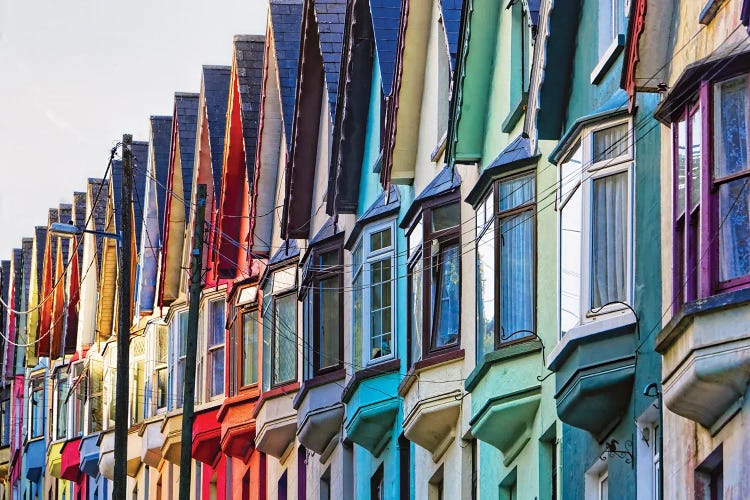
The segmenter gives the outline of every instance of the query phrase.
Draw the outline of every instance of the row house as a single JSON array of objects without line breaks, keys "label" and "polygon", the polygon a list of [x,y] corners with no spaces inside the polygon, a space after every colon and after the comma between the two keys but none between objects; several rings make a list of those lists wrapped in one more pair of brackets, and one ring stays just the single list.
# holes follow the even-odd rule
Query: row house
[{"label": "row house", "polygon": [[[114,415],[128,412],[127,490],[132,499],[177,499],[180,468],[191,468],[191,499],[463,498],[609,499],[746,497],[746,396],[750,371],[745,360],[748,258],[747,141],[748,2],[613,1],[591,0],[270,0],[265,35],[235,35],[229,65],[202,67],[199,93],[175,93],[172,116],[151,116],[149,141],[133,143],[132,255],[128,304],[118,304],[118,243],[104,234],[122,232],[122,163],[113,158],[106,179],[89,179],[86,190],[49,212],[47,222],[0,264],[0,298],[15,310],[0,314],[0,498],[110,498],[114,467]],[[198,317],[194,415],[191,436],[182,435],[188,317],[191,307]],[[129,399],[116,402],[116,344],[130,342]],[[50,230],[52,222],[69,222],[90,232],[68,239]],[[202,254],[200,283],[191,283],[189,270],[197,248]],[[132,321],[128,332],[119,332],[115,313],[125,307]],[[205,222],[199,227],[195,211],[205,199]],[[190,286],[200,287],[199,303],[191,304]]]},{"label": "row house", "polygon": [[649,173],[660,185],[660,251],[655,258],[661,267],[661,317],[648,324],[648,331],[662,360],[659,399],[662,404],[663,498],[742,498],[750,494],[747,478],[748,436],[743,430],[750,414],[747,401],[749,374],[746,347],[749,341],[747,287],[750,270],[750,216],[748,200],[748,73],[750,66],[747,24],[750,7],[747,1],[710,2],[703,6],[681,1],[656,2],[639,0],[632,5],[623,82],[631,107],[648,98],[659,102],[653,113],[659,124],[654,132],[660,136],[659,161],[649,165]]}]

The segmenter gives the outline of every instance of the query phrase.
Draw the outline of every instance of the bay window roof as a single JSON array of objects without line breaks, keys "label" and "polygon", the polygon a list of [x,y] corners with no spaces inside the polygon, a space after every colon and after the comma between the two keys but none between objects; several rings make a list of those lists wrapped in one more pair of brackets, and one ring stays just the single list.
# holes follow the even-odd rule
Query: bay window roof
[{"label": "bay window roof", "polygon": [[345,244],[346,250],[351,250],[365,226],[374,221],[396,214],[400,209],[400,196],[397,187],[392,185],[388,192],[382,192],[377,198],[356,222]]},{"label": "bay window roof", "polygon": [[457,191],[460,187],[462,179],[456,170],[452,165],[446,165],[419,194],[414,200],[412,204],[407,211],[399,227],[405,228],[409,226],[424,202],[442,195]]}]

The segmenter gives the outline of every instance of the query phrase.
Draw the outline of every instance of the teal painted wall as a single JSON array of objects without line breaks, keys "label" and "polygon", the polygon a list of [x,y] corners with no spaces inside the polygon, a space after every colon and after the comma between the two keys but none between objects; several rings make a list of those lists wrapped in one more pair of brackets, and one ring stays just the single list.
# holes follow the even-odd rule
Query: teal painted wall
[{"label": "teal painted wall", "polygon": [[[616,439],[620,443],[631,441],[636,444],[637,430],[634,421],[655,400],[642,396],[643,389],[648,383],[661,381],[660,358],[653,351],[653,340],[660,326],[661,302],[659,173],[660,155],[659,125],[651,115],[658,101],[655,96],[645,96],[639,94],[637,114],[632,118],[635,135],[634,199],[634,276],[633,305],[639,317],[640,337],[636,344],[642,344],[636,356],[636,374],[630,404],[621,420],[606,439]],[[619,88],[623,56],[622,51],[597,86],[591,83],[591,73],[599,59],[597,44],[590,41],[598,39],[598,0],[582,0],[580,11],[580,19],[573,63],[571,92],[562,130],[566,131],[577,118],[587,115],[606,102]],[[585,498],[585,473],[599,458],[602,447],[588,432],[562,424],[562,498],[571,500]],[[636,468],[613,456],[608,462],[609,474],[609,489],[611,498],[635,498],[637,477],[635,473]]]},{"label": "teal painted wall", "polygon": [[[361,216],[382,193],[379,175],[373,169],[380,154],[381,101],[382,83],[379,62],[375,51],[365,145],[361,172],[357,216]],[[382,462],[383,466],[386,499],[399,499],[400,469],[398,441],[403,419],[401,408],[393,424],[393,430],[388,443],[377,458],[366,449],[354,444],[356,494],[358,499],[370,499],[370,480]],[[388,395],[398,398],[397,387],[407,368],[407,314],[396,314],[396,343],[397,355],[401,362],[400,373],[380,376],[363,382],[347,404],[347,416],[353,415],[359,406],[377,401],[388,399]],[[397,227],[396,234],[396,303],[397,311],[407,311],[406,250],[406,240],[404,231]],[[409,186],[397,186],[401,204],[398,218],[399,222],[414,199],[413,187]],[[414,494],[414,485],[410,484],[412,499]],[[412,456],[414,446],[410,444]]]}]

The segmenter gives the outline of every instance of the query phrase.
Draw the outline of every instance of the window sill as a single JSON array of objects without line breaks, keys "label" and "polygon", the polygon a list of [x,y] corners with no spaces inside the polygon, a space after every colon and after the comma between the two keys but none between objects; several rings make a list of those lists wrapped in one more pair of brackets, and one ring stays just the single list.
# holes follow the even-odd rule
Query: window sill
[{"label": "window sill", "polygon": [[366,380],[381,375],[399,371],[400,367],[400,359],[393,359],[378,364],[374,364],[356,371],[345,387],[342,394],[342,401],[347,404],[361,383]]},{"label": "window sill", "polygon": [[532,337],[521,342],[518,342],[512,345],[501,347],[494,351],[485,354],[479,362],[476,367],[467,378],[465,382],[465,387],[468,392],[472,391],[494,364],[535,353],[541,351],[543,347],[541,342],[534,337]]},{"label": "window sill", "polygon": [[256,419],[263,406],[267,401],[275,399],[279,397],[286,396],[296,392],[300,389],[300,383],[295,381],[287,384],[283,384],[270,389],[262,393],[257,401],[255,408],[253,412],[253,417]]},{"label": "window sill", "polygon": [[624,48],[625,44],[625,34],[618,34],[611,44],[604,53],[597,64],[591,72],[590,79],[591,84],[595,85],[599,84]]},{"label": "window sill", "polygon": [[398,394],[403,397],[416,380],[419,373],[423,370],[456,361],[461,360],[465,357],[465,350],[456,348],[446,352],[443,352],[415,362],[399,385],[398,390]]},{"label": "window sill", "polygon": [[294,400],[293,405],[294,409],[298,409],[300,404],[310,390],[311,389],[335,382],[345,378],[346,372],[344,368],[340,368],[340,369],[316,376],[303,382],[297,395]]},{"label": "window sill", "polygon": [[220,422],[230,408],[253,400],[258,397],[258,392],[257,387],[253,387],[240,392],[234,396],[228,397],[221,402],[219,411],[217,415],[217,418]]},{"label": "window sill", "polygon": [[708,26],[713,20],[720,9],[726,2],[726,0],[708,0],[703,8],[700,13],[698,21],[700,24]]},{"label": "window sill", "polygon": [[574,351],[579,344],[583,344],[608,336],[613,336],[618,334],[621,330],[634,327],[637,323],[637,319],[634,313],[629,309],[625,309],[617,313],[611,313],[570,329],[557,344],[550,354],[547,360],[547,366],[550,371],[556,372],[566,360],[570,353]]},{"label": "window sill", "polygon": [[684,304],[680,310],[667,324],[657,336],[655,340],[655,350],[660,353],[663,354],[680,335],[694,318],[695,316],[715,312],[740,306],[750,303],[750,287],[742,289],[718,294],[704,299],[700,299]]},{"label": "window sill", "polygon": [[521,118],[526,110],[528,98],[528,92],[524,91],[516,102],[511,108],[510,112],[503,121],[501,128],[503,133],[510,133]]}]

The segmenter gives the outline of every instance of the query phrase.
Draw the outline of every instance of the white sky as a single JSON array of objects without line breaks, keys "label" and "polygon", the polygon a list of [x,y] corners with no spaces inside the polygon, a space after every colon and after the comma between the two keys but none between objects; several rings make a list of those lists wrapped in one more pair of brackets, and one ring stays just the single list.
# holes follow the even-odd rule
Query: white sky
[{"label": "white sky", "polygon": [[10,258],[12,248],[20,246],[22,236],[32,236],[34,225],[46,225],[48,208],[71,202],[73,191],[85,191],[87,178],[103,176],[111,145],[125,133],[132,133],[135,140],[147,140],[149,115],[171,115],[174,91],[198,92],[200,83],[200,69],[203,64],[231,64],[233,34],[265,34],[267,0],[131,0],[125,3],[108,0],[0,0],[0,259]]}]

